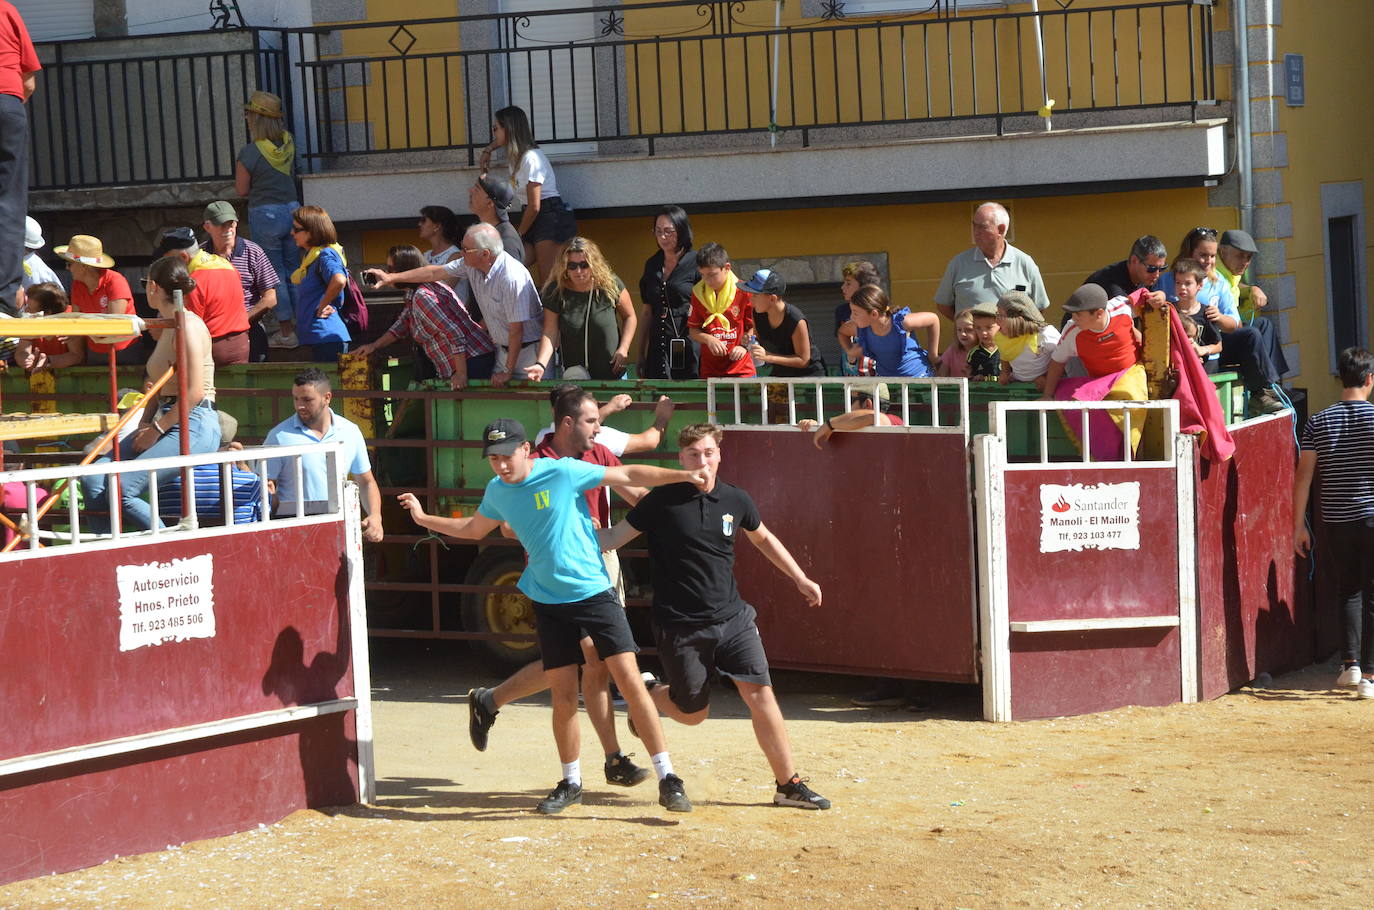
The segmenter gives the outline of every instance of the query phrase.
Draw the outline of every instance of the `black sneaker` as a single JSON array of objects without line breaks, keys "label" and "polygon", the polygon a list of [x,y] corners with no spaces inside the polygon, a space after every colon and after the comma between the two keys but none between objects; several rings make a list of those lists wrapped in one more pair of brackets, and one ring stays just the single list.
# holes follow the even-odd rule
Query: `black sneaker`
[{"label": "black sneaker", "polygon": [[580,804],[582,800],[582,786],[578,784],[572,784],[563,778],[548,797],[539,802],[536,810],[542,814],[549,815],[557,814],[570,805]]},{"label": "black sneaker", "polygon": [[622,753],[607,761],[605,765],[605,777],[608,784],[626,787],[632,787],[645,781],[652,773],[649,769],[638,766],[632,762],[629,756]]},{"label": "black sneaker", "polygon": [[471,690],[468,694],[469,718],[469,733],[472,745],[478,751],[486,751],[489,732],[494,723],[499,711],[488,711],[483,704],[482,698],[489,690],[485,688],[479,687]]},{"label": "black sneaker", "polygon": [[659,799],[660,805],[672,812],[692,812],[692,806],[685,793],[683,781],[674,774],[667,774],[659,783],[660,794]]},{"label": "black sneaker", "polygon": [[822,810],[831,808],[831,802],[813,791],[808,787],[805,781],[794,775],[786,784],[778,785],[775,792],[773,801],[775,805],[814,810]]}]

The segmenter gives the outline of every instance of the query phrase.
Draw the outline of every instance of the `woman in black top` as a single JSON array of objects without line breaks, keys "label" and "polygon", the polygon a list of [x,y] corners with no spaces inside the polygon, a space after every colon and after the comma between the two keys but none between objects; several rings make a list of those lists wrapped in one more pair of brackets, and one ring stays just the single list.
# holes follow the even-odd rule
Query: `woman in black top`
[{"label": "woman in black top", "polygon": [[756,342],[751,345],[750,352],[758,366],[771,365],[773,377],[795,377],[825,375],[825,368],[815,350],[808,321],[799,308],[786,302],[781,296],[787,292],[785,278],[769,269],[761,269],[740,286],[751,293],[755,316]]},{"label": "woman in black top", "polygon": [[640,295],[646,311],[642,326],[637,374],[642,378],[667,379],[694,379],[698,377],[696,345],[688,338],[687,320],[690,310],[693,285],[699,280],[691,230],[685,211],[680,206],[670,205],[661,209],[655,220],[653,232],[660,250],[647,260],[640,282]]}]

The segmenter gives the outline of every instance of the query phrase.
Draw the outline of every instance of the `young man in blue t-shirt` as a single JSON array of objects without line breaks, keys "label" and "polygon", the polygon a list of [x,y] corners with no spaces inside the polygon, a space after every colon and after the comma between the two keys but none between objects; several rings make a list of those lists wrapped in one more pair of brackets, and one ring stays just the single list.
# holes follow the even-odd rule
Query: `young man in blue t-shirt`
[{"label": "young man in blue t-shirt", "polygon": [[517,587],[533,601],[539,643],[552,694],[554,735],[562,764],[563,778],[537,810],[550,815],[581,801],[580,732],[577,721],[578,667],[582,660],[580,639],[590,637],[625,699],[630,716],[651,756],[660,784],[659,803],[670,811],[691,811],[681,780],[673,771],[657,712],[637,668],[636,647],[625,614],[605,569],[584,492],[602,485],[651,487],[680,482],[705,482],[705,470],[674,470],[644,465],[601,466],[574,459],[533,458],[523,426],[518,421],[502,419],[489,424],[483,432],[483,453],[497,476],[488,483],[476,514],[459,520],[427,515],[414,495],[404,492],[398,499],[418,525],[454,537],[481,539],[506,521],[516,533],[530,557]]}]

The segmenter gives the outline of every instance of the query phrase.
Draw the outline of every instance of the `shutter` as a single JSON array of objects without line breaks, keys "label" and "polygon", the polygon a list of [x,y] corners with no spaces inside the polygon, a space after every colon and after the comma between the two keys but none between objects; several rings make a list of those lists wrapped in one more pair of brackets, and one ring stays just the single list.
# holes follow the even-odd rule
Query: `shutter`
[{"label": "shutter", "polygon": [[93,0],[11,0],[23,19],[32,40],[36,43],[43,42],[75,40],[94,37]]},{"label": "shutter", "polygon": [[[569,154],[584,154],[596,148],[595,83],[593,76],[593,38],[597,33],[596,15],[589,11],[590,0],[567,0],[563,6],[571,11],[563,15],[530,17],[528,26],[520,22],[514,44],[516,48],[531,52],[509,54],[509,103],[523,108],[529,116],[535,139],[550,157]],[[501,0],[502,12],[518,13],[551,8],[548,0]],[[570,41],[579,42],[573,49],[556,46]]]}]

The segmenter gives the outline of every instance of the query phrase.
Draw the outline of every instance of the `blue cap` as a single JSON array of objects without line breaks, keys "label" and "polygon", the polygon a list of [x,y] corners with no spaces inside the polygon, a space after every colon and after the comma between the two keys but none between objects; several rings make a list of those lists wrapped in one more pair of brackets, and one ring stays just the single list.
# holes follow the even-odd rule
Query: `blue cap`
[{"label": "blue cap", "polygon": [[747,281],[740,286],[751,293],[761,293],[773,295],[781,295],[785,293],[787,285],[785,280],[780,274],[768,269],[760,269]]}]

